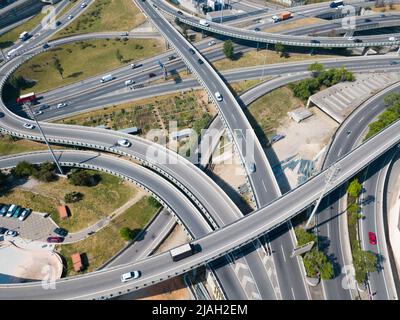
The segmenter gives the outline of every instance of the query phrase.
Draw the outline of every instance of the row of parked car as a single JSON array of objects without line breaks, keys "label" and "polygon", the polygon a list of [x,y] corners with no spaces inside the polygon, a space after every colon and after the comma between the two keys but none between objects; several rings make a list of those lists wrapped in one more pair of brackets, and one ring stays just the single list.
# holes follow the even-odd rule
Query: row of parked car
[{"label": "row of parked car", "polygon": [[0,216],[6,217],[17,218],[21,221],[23,221],[30,215],[31,211],[30,209],[23,208],[17,205],[13,204],[9,205],[5,204],[0,204]]}]

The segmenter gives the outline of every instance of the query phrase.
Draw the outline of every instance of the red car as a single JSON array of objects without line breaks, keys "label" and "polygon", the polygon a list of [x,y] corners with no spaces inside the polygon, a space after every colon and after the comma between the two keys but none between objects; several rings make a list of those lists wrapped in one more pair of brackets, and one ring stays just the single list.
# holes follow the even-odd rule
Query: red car
[{"label": "red car", "polygon": [[64,238],[63,237],[51,236],[52,237],[48,237],[47,240],[48,243],[59,243],[63,242]]},{"label": "red car", "polygon": [[372,232],[368,232],[369,243],[372,245],[376,245],[377,243],[376,238],[376,234]]}]

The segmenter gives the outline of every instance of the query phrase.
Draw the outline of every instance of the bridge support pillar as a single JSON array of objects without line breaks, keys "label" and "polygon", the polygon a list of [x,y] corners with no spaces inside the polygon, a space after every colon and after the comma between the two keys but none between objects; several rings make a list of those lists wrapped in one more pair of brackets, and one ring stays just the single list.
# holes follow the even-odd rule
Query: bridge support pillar
[{"label": "bridge support pillar", "polygon": [[364,47],[363,52],[362,50],[362,55],[365,56],[369,55],[368,54],[368,52],[370,48],[368,47]]}]

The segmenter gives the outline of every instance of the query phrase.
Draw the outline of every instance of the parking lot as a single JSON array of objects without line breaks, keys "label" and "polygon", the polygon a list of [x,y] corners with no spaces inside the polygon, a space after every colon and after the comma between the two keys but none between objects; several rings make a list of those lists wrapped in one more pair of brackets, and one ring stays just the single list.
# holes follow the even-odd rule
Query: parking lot
[{"label": "parking lot", "polygon": [[4,227],[10,230],[18,231],[20,237],[28,240],[37,241],[42,241],[46,242],[48,236],[52,235],[52,232],[57,226],[51,218],[52,217],[45,217],[45,214],[41,213],[33,212],[23,221],[21,221],[17,218],[5,217],[0,216],[0,227]]}]

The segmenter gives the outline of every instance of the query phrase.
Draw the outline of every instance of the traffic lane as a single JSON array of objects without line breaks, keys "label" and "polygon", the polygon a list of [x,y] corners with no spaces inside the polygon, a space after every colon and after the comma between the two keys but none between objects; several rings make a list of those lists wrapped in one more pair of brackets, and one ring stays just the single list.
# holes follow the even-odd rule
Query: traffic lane
[{"label": "traffic lane", "polygon": [[323,200],[327,204],[321,203],[319,212],[317,213],[318,225],[318,246],[320,250],[324,251],[330,261],[333,263],[334,275],[333,279],[325,280],[321,280],[325,298],[327,300],[351,300],[352,298],[351,293],[348,287],[344,286],[345,275],[341,272],[344,271],[345,263],[343,257],[343,252],[342,243],[340,237],[340,224],[338,214],[346,214],[340,211],[339,202],[338,200],[344,192],[342,188],[339,188],[334,191]]},{"label": "traffic lane", "polygon": [[[360,232],[360,240],[362,249],[364,250],[373,252],[377,257],[378,261],[378,271],[374,272],[368,274],[368,279],[372,296],[374,300],[390,300],[391,298],[387,286],[385,275],[382,269],[384,268],[383,261],[389,258],[383,252],[381,248],[382,242],[386,240],[384,236],[378,232],[377,219],[378,210],[382,210],[377,207],[382,206],[379,195],[383,192],[383,185],[379,183],[385,170],[380,167],[387,166],[394,155],[394,152],[389,152],[382,165],[374,163],[367,168],[366,173],[366,177],[367,179],[363,184],[364,189],[361,196],[361,213],[364,217],[359,222]],[[373,233],[376,238],[376,243],[369,239],[369,233]]]},{"label": "traffic lane", "polygon": [[[324,184],[326,172],[317,175],[297,188],[256,213],[252,214],[208,235],[197,241],[202,248],[201,254],[197,254],[172,264],[172,266],[168,265],[168,254],[161,254],[142,261],[134,265],[130,265],[122,268],[142,268],[146,263],[146,276],[135,282],[134,286],[145,282],[150,279],[162,279],[176,270],[186,270],[192,265],[205,262],[211,257],[222,251],[232,248],[248,239],[259,235],[262,231],[268,230],[279,222],[284,220],[303,209],[318,198],[321,188]],[[396,122],[367,143],[355,149],[351,155],[339,160],[342,168],[336,180],[341,181],[354,174],[354,170],[358,170],[375,157],[397,143],[399,138],[399,130],[400,122]],[[113,290],[121,290],[121,285],[111,288],[113,282],[109,279],[114,277],[116,272],[125,271],[122,269],[108,271],[107,277],[100,271],[95,274],[68,279],[57,282],[57,289],[62,287],[62,295],[70,294],[74,297],[77,297],[71,286],[65,283],[73,284],[78,278],[82,293],[78,297],[93,297],[93,293],[84,290],[91,286],[85,286],[88,279],[97,281],[97,285],[105,289],[98,290],[99,294]],[[7,291],[7,297],[15,297],[23,293],[25,298],[35,293],[37,299],[47,296],[38,284],[29,284],[31,291],[25,290],[27,287],[23,285],[9,286],[9,290],[0,290],[0,296],[5,296]],[[275,212],[274,217],[265,220],[265,212],[266,210]],[[374,154],[367,154],[366,150],[375,150]],[[242,230],[246,230],[246,235],[240,234]],[[163,271],[154,269],[161,266]],[[57,292],[52,290],[53,298]],[[128,288],[129,284],[122,287]],[[114,271],[114,276],[110,273]]]},{"label": "traffic lane", "polygon": [[[211,229],[199,212],[189,200],[171,184],[155,173],[129,161],[93,153],[94,152],[86,153],[74,151],[61,151],[63,152],[54,151],[60,163],[74,164],[72,163],[91,165],[110,170],[114,173],[119,173],[139,183],[159,196],[178,216],[187,229],[192,233],[194,237],[199,237],[208,233]],[[51,155],[46,152],[31,154],[26,154],[4,159],[0,159],[0,167],[13,167],[20,161],[27,161],[31,163],[41,163],[47,161],[52,161]]]}]

